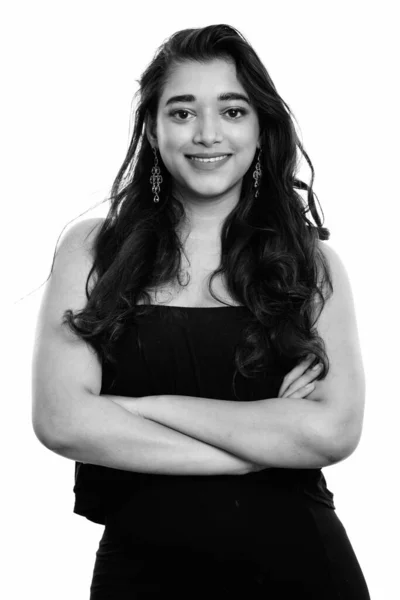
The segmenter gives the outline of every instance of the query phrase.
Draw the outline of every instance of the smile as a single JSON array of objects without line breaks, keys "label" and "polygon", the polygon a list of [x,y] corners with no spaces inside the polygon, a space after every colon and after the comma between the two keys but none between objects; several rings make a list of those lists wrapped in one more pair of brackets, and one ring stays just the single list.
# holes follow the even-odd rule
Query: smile
[{"label": "smile", "polygon": [[229,159],[231,155],[222,155],[218,157],[208,158],[202,158],[187,156],[186,157],[192,164],[194,168],[205,170],[211,170],[219,167],[226,163]]},{"label": "smile", "polygon": [[218,157],[208,158],[190,157],[188,157],[192,160],[194,160],[202,162],[214,162],[222,160],[228,156],[229,155],[222,155]]}]

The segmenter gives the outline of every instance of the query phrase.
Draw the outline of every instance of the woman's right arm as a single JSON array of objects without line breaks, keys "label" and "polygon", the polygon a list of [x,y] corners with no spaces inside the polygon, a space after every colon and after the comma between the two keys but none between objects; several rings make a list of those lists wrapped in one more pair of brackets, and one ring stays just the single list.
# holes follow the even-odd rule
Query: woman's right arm
[{"label": "woman's right arm", "polygon": [[52,273],[46,285],[37,322],[32,367],[32,423],[35,434],[41,443],[54,452],[76,461],[130,471],[161,474],[190,475],[243,474],[265,468],[245,461],[238,457],[161,425],[133,414],[100,395],[102,374],[100,362],[92,347],[61,324],[65,309],[80,310],[86,305],[85,285],[93,260],[91,249],[94,237],[103,219],[89,219],[76,224],[66,233],[57,250]]}]

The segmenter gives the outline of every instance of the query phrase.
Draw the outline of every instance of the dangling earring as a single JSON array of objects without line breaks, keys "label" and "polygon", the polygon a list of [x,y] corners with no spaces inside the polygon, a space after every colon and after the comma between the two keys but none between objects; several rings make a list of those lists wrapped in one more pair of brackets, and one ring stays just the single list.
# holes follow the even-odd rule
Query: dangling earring
[{"label": "dangling earring", "polygon": [[[257,162],[253,173],[254,183],[254,188],[257,188],[258,188],[259,184],[262,174],[261,166],[260,162],[261,148],[260,148]],[[255,198],[257,198],[259,194],[259,190],[257,189],[256,189],[255,196]]]},{"label": "dangling earring", "polygon": [[157,150],[154,146],[153,150],[155,157],[155,163],[151,170],[152,174],[150,178],[150,182],[152,185],[152,191],[154,194],[154,200],[153,198],[154,203],[158,203],[159,199],[158,192],[160,192],[160,184],[162,183],[163,179],[161,175],[161,171],[158,165]]}]

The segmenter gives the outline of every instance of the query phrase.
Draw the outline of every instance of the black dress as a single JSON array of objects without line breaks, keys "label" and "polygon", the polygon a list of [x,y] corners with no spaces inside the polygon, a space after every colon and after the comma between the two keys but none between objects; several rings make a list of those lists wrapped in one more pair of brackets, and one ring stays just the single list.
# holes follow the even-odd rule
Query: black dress
[{"label": "black dress", "polygon": [[[334,502],[321,469],[290,469],[274,468],[243,475],[185,476],[158,475],[126,471],[76,462],[75,468],[75,499],[74,512],[105,526],[94,563],[90,600],[128,600],[150,598],[232,598],[282,600],[319,599],[365,600],[370,598],[364,577],[345,530],[336,513]],[[255,379],[245,379],[237,372],[234,395],[231,381],[235,370],[234,352],[249,313],[246,307],[193,308],[154,305],[149,316],[137,316],[137,323],[128,324],[118,344],[118,365],[115,371],[103,364],[102,394],[138,397],[150,395],[171,394],[242,401],[276,397],[284,375],[295,366],[271,356],[270,368]]]}]

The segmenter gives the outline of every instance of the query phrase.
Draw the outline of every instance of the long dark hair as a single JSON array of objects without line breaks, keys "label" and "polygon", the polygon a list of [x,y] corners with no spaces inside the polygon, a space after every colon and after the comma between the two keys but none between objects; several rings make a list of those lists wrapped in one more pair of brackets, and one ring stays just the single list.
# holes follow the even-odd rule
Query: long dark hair
[{"label": "long dark hair", "polygon": [[[212,281],[217,274],[225,274],[227,288],[236,302],[248,308],[252,314],[243,333],[243,344],[236,349],[235,368],[247,379],[267,368],[265,344],[274,349],[283,360],[299,361],[311,354],[324,365],[318,379],[326,377],[330,364],[321,338],[314,326],[326,300],[333,290],[329,267],[317,240],[329,240],[329,230],[323,227],[315,205],[316,196],[313,191],[314,169],[295,131],[292,113],[277,91],[267,71],[253,48],[235,28],[222,24],[179,31],[162,44],[139,80],[133,133],[125,159],[111,188],[109,212],[94,239],[94,262],[86,283],[87,305],[80,311],[65,310],[63,322],[95,348],[102,360],[115,364],[114,345],[124,331],[127,319],[147,313],[151,299],[145,288],[152,289],[177,279],[182,286],[180,276],[182,244],[176,231],[185,215],[184,206],[172,193],[172,177],[159,157],[163,181],[158,204],[154,203],[150,180],[154,159],[152,148],[146,136],[146,127],[155,121],[159,100],[172,67],[183,61],[208,61],[219,58],[234,61],[238,78],[257,111],[260,127],[262,177],[257,198],[254,193],[253,173],[257,156],[244,176],[239,201],[224,221],[221,233],[221,265],[212,275],[209,285],[210,294],[218,300],[212,290]],[[311,168],[312,176],[310,186],[295,177],[299,166],[297,147]],[[97,282],[89,293],[88,282],[94,272]],[[306,191],[306,201],[296,190]],[[315,225],[306,216],[312,214]],[[137,306],[143,298],[145,303]]]}]

